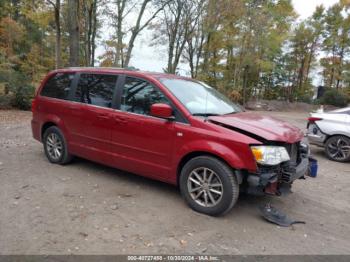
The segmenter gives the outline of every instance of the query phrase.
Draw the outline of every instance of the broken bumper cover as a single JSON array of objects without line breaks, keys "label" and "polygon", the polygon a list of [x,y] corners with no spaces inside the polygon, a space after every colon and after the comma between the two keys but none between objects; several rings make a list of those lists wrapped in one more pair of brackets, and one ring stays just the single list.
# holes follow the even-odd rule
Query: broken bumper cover
[{"label": "broken bumper cover", "polygon": [[294,164],[289,162],[273,167],[259,167],[259,172],[255,173],[249,173],[247,177],[247,193],[258,195],[265,194],[280,195],[283,193],[288,192],[290,188],[292,183],[297,179],[304,179],[306,175],[308,175],[310,167],[310,162],[308,157],[304,157],[298,164]]}]

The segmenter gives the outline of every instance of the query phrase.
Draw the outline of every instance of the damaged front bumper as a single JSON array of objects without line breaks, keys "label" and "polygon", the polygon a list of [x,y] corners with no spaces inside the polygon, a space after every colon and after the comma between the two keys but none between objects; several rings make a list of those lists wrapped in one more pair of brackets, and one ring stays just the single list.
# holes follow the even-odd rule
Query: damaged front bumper
[{"label": "damaged front bumper", "polygon": [[266,166],[259,166],[257,173],[249,173],[246,180],[246,192],[250,194],[258,195],[267,194],[275,195],[279,195],[290,192],[291,184],[297,179],[304,179],[309,174],[310,166],[309,156],[303,156],[298,163],[289,162],[283,163],[277,166],[270,167]]}]

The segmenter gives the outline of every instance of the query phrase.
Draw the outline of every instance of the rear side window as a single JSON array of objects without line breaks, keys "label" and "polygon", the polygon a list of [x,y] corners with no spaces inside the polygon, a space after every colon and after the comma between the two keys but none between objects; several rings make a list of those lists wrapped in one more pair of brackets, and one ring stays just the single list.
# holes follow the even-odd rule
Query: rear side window
[{"label": "rear side window", "polygon": [[57,73],[57,74],[51,77],[45,84],[40,94],[43,96],[61,99],[68,99],[68,97],[71,86],[72,81],[74,77],[74,73]]},{"label": "rear side window", "polygon": [[77,87],[75,95],[75,101],[94,105],[104,107],[112,107],[112,99],[117,80],[117,75],[90,74],[81,74]]}]

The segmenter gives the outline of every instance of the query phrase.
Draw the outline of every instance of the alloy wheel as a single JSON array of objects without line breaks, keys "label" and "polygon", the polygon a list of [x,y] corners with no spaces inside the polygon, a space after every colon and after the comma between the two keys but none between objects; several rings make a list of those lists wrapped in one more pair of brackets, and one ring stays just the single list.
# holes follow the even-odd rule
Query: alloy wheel
[{"label": "alloy wheel", "polygon": [[205,207],[212,207],[216,205],[221,201],[223,194],[223,186],[222,182],[217,174],[212,170],[208,168],[204,167],[200,167],[193,170],[189,175],[187,183],[188,191],[192,199],[198,204]]},{"label": "alloy wheel", "polygon": [[50,157],[54,160],[59,160],[62,155],[63,149],[63,145],[61,140],[59,136],[55,133],[50,133],[47,137],[46,143],[47,151]]},{"label": "alloy wheel", "polygon": [[328,144],[327,147],[329,154],[330,157],[335,160],[341,161],[346,159],[349,158],[350,152],[350,146],[349,142],[341,137],[336,137],[336,138],[331,140]]}]

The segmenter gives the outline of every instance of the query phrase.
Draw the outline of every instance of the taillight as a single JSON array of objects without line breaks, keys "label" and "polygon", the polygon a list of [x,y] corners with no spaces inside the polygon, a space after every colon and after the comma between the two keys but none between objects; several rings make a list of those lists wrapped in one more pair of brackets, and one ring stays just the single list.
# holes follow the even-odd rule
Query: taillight
[{"label": "taillight", "polygon": [[32,100],[32,104],[31,111],[34,112],[36,110],[37,102],[35,98]]},{"label": "taillight", "polygon": [[309,123],[314,123],[314,122],[322,120],[322,118],[316,117],[309,117],[308,119]]}]

